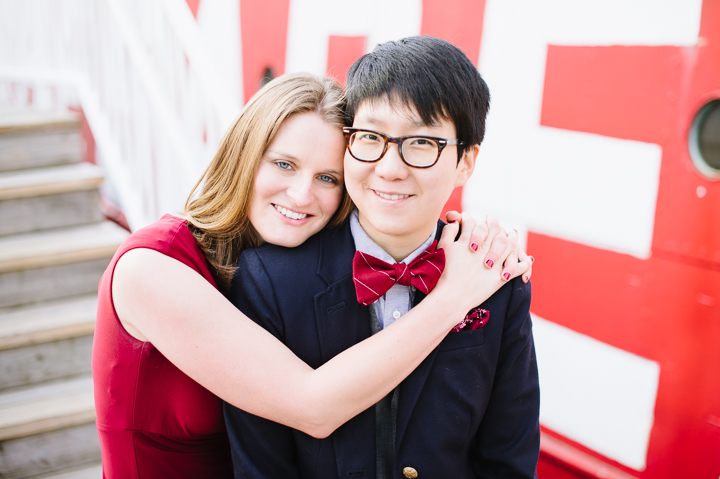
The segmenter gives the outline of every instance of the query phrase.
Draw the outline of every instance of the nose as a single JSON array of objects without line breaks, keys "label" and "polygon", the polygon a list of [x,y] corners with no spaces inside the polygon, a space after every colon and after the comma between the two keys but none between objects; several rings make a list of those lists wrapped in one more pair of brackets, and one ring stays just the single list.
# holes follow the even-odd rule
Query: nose
[{"label": "nose", "polygon": [[399,145],[393,143],[389,143],[385,154],[379,161],[375,163],[375,173],[380,177],[389,181],[406,179],[408,175],[408,167],[404,162],[400,156]]},{"label": "nose", "polygon": [[291,185],[287,188],[286,193],[289,198],[294,204],[295,206],[304,207],[312,204],[315,199],[313,187],[313,179],[311,178],[298,177],[294,179]]}]

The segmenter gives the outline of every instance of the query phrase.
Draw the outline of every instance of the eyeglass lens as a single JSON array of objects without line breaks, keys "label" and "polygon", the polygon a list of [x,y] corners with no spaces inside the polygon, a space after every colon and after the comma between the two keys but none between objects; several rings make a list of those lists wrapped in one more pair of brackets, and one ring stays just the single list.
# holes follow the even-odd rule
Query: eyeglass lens
[{"label": "eyeglass lens", "polygon": [[[403,141],[401,151],[401,155],[407,163],[416,166],[426,166],[434,164],[438,156],[439,147],[437,141],[429,138],[417,137],[410,137]],[[367,131],[357,131],[350,136],[349,143],[349,147],[352,155],[361,160],[374,161],[381,157],[385,146],[385,139],[381,136],[375,133]]]}]

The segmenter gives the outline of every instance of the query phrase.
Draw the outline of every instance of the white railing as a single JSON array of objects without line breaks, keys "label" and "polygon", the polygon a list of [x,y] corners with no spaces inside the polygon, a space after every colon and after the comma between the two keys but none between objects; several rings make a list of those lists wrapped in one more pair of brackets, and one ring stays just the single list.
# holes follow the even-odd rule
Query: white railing
[{"label": "white railing", "polygon": [[181,210],[187,195],[214,153],[222,136],[240,109],[238,95],[228,89],[210,61],[196,24],[184,0],[0,0],[0,102],[49,109],[82,108],[96,141],[98,163],[105,167],[108,179],[108,192],[121,206],[133,230],[148,224],[166,212],[176,213]]}]

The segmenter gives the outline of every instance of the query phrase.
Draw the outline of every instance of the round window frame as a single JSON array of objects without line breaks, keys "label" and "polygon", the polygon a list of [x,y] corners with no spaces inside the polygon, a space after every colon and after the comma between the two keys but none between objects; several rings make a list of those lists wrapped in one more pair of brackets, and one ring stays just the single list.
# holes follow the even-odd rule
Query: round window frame
[{"label": "round window frame", "polygon": [[713,167],[705,160],[700,150],[699,143],[699,135],[700,127],[705,119],[714,108],[720,109],[720,98],[713,98],[706,102],[702,106],[695,115],[690,128],[688,138],[688,144],[690,157],[695,168],[704,178],[715,181],[720,180],[720,170]]}]

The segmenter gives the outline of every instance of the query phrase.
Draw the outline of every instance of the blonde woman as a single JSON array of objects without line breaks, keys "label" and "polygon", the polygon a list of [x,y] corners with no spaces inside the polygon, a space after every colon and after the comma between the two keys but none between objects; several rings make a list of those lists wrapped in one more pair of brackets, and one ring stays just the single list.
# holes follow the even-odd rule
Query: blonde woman
[{"label": "blonde woman", "polygon": [[[421,304],[384,331],[346,351],[314,371],[297,358],[282,343],[234,308],[222,294],[228,290],[240,252],[266,242],[293,248],[323,228],[341,225],[352,207],[343,187],[342,162],[345,143],[342,133],[344,94],[336,82],[300,73],[275,79],[253,97],[227,134],[216,155],[187,202],[184,218],[169,216],[135,233],[120,247],[101,280],[93,356],[97,424],[102,446],[104,478],[232,478],[232,467],[222,412],[222,399],[242,409],[321,438],[386,395],[419,364],[474,305],[481,303],[503,284],[501,272],[510,271],[515,277],[529,269],[530,260],[520,251],[523,261],[517,264],[513,242],[500,233],[493,246],[496,263],[510,255],[507,268],[486,269],[483,262],[499,226],[476,225],[470,217],[462,216],[463,231],[457,243],[453,241],[459,227],[457,222],[444,229],[441,245],[447,254],[447,267],[437,287]],[[263,223],[265,215],[277,215],[270,224],[256,229],[249,219],[254,208],[261,204],[273,207],[252,217]],[[486,284],[481,292],[466,285]],[[483,244],[475,253],[471,243]]]}]

